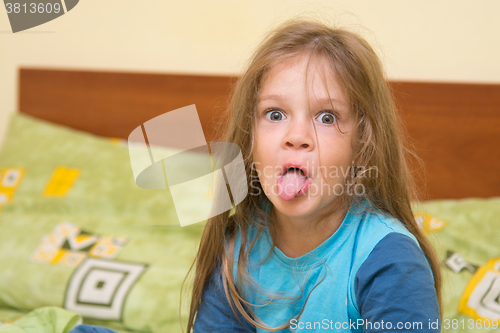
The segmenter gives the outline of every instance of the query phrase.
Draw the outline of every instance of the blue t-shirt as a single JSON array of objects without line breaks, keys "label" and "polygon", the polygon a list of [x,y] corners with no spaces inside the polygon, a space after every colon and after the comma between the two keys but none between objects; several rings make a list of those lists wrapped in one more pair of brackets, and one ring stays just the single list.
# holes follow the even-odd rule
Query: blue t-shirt
[{"label": "blue t-shirt", "polygon": [[[333,235],[311,252],[298,258],[291,258],[275,247],[267,260],[262,262],[267,256],[271,246],[269,234],[265,232],[258,239],[249,254],[249,272],[259,289],[244,285],[240,291],[244,299],[255,305],[252,309],[257,317],[269,326],[274,327],[290,322],[290,328],[282,332],[316,332],[320,331],[353,332],[439,332],[439,312],[431,269],[415,238],[400,222],[377,211],[367,211],[362,207],[353,205],[339,228]],[[205,288],[193,332],[267,332],[249,324],[239,315],[234,314],[223,291],[220,271],[216,270]],[[238,257],[240,239],[237,235],[235,246],[235,262]],[[251,229],[250,238],[254,235]],[[236,269],[234,277],[236,282]]]}]

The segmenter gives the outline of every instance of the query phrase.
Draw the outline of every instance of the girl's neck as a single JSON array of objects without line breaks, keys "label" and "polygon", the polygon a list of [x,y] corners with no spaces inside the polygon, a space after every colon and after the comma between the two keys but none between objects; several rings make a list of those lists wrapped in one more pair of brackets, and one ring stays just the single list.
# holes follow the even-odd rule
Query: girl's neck
[{"label": "girl's neck", "polygon": [[271,211],[271,219],[276,227],[276,237],[275,244],[287,257],[295,258],[299,257],[312,251],[333,235],[338,229],[342,223],[347,213],[347,208],[339,208],[329,215],[327,219],[319,220],[312,217],[310,219],[304,218],[298,219],[287,216],[279,212],[273,207]]}]

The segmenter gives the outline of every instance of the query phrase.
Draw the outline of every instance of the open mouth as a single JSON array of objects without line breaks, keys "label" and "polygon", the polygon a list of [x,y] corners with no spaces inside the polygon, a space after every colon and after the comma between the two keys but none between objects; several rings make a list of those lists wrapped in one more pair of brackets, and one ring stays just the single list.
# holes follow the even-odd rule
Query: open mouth
[{"label": "open mouth", "polygon": [[306,176],[303,170],[299,168],[295,167],[288,167],[284,174],[288,173],[289,171],[300,172],[305,178]]},{"label": "open mouth", "polygon": [[297,167],[288,167],[283,175],[279,177],[277,182],[279,195],[283,200],[288,201],[300,196],[304,195],[308,188],[312,180],[306,174],[303,170]]}]

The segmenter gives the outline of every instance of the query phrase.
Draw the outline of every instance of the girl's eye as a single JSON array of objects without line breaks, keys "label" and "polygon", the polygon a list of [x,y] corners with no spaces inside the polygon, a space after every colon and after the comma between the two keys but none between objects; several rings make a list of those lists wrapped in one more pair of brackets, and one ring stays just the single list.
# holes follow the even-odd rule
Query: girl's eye
[{"label": "girl's eye", "polygon": [[336,122],[337,120],[336,116],[330,112],[322,112],[318,117],[319,121],[325,124],[332,124]]},{"label": "girl's eye", "polygon": [[266,112],[266,117],[269,119],[273,121],[279,121],[283,119],[284,118],[284,114],[281,111],[277,110],[270,110]]}]

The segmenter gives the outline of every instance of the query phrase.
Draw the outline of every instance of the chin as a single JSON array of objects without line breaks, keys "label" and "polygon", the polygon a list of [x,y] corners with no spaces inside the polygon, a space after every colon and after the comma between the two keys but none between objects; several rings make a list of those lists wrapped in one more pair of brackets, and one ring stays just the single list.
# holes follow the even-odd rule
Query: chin
[{"label": "chin", "polygon": [[306,192],[304,196],[300,197],[287,201],[283,200],[280,196],[273,196],[270,200],[278,211],[282,214],[291,217],[300,217],[309,215],[318,209],[319,205],[316,198],[312,197],[308,197]]}]

